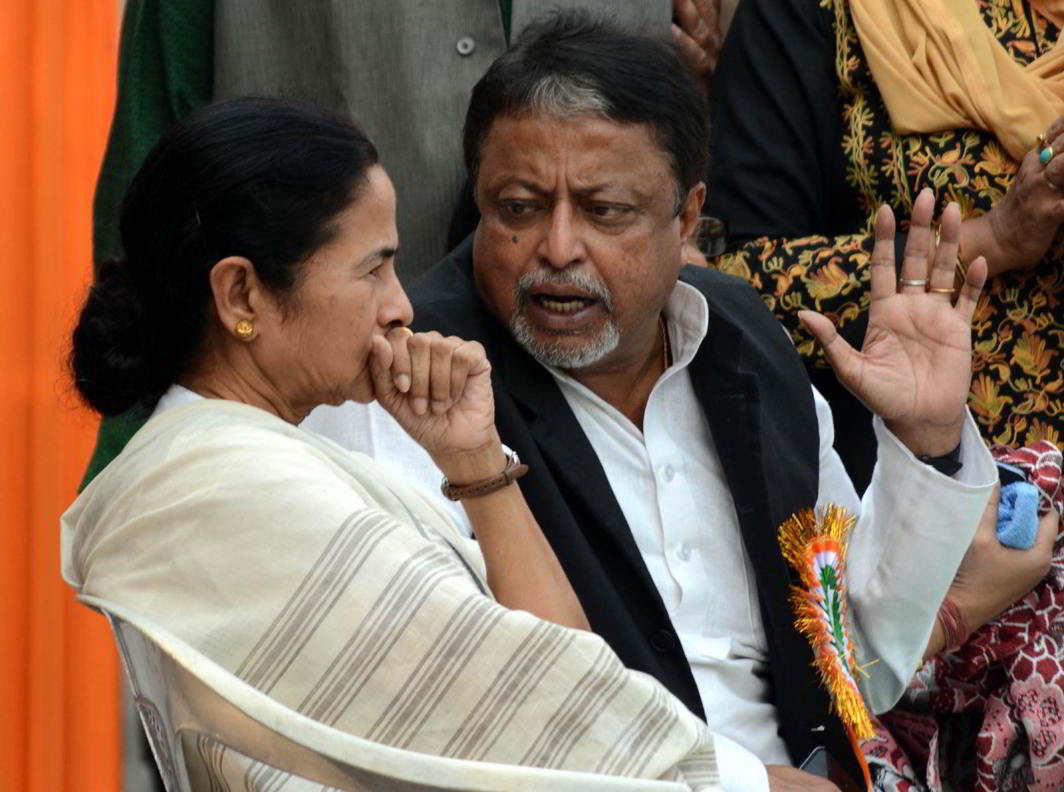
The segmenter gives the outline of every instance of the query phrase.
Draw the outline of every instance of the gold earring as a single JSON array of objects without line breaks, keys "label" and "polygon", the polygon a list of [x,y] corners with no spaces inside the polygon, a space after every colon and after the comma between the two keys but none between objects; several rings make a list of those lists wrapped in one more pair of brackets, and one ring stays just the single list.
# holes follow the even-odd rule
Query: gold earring
[{"label": "gold earring", "polygon": [[237,322],[234,329],[237,336],[242,340],[248,341],[254,333],[254,327],[250,321],[242,319]]}]

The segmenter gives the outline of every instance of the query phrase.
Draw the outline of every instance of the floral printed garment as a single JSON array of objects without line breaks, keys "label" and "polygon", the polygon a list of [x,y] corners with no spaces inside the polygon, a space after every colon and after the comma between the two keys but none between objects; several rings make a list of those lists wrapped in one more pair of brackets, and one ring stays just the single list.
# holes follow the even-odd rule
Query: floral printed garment
[{"label": "floral printed garment", "polygon": [[[835,69],[841,100],[842,145],[846,161],[846,180],[867,222],[850,233],[800,237],[751,239],[739,249],[716,260],[715,266],[749,279],[796,338],[800,353],[822,366],[816,346],[798,327],[796,313],[801,307],[822,311],[845,328],[867,309],[871,219],[877,206],[887,202],[903,217],[909,216],[915,196],[927,185],[935,189],[939,212],[950,199],[959,202],[965,217],[985,213],[1007,192],[1018,167],[989,132],[965,129],[933,134],[899,135],[892,130],[889,117],[866,64],[845,0],[808,0],[819,3],[821,13],[830,15],[836,41]],[[1061,349],[1064,338],[1064,267],[1064,245],[1059,242],[1035,270],[1006,273],[990,281],[974,315],[974,371],[969,404],[988,442],[1020,446],[1044,438],[1059,444],[1064,437],[1064,367]],[[1060,31],[1020,0],[972,0],[979,2],[986,23],[1017,61],[1026,64],[1055,44]]]},{"label": "floral printed garment", "polygon": [[[1064,789],[1064,537],[1059,536],[1055,548],[1049,575],[1026,597],[976,632],[959,650],[932,658],[916,675],[901,703],[877,724],[877,737],[863,743],[877,789],[898,792],[969,790],[976,792],[1059,792]],[[1019,451],[996,445],[992,455],[1024,470],[1043,493],[1043,510],[1052,505],[1059,513],[1064,510],[1064,483],[1061,479],[1061,452],[1044,440]]]}]

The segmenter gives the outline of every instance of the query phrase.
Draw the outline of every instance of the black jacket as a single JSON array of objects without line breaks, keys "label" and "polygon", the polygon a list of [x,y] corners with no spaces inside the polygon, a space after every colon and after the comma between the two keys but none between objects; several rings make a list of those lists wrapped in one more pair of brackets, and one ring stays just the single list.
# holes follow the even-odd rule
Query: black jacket
[{"label": "black jacket", "polygon": [[[686,267],[680,277],[700,290],[709,302],[710,320],[706,339],[690,365],[692,381],[725,468],[747,551],[753,566],[769,650],[772,689],[782,736],[793,762],[799,764],[816,745],[826,745],[857,779],[861,777],[840,722],[829,712],[829,698],[814,674],[810,645],[795,629],[787,592],[791,576],[777,544],[776,527],[798,510],[813,506],[817,498],[819,454],[818,424],[808,377],[785,332],[745,281],[710,270]],[[434,330],[483,343],[492,366],[497,427],[503,442],[515,450],[531,470],[519,481],[522,491],[574,587],[593,630],[604,637],[627,667],[652,674],[695,713],[706,718],[689,664],[598,458],[550,373],[519,347],[479,300],[472,279],[471,242],[469,238],[410,288],[417,330]]]}]

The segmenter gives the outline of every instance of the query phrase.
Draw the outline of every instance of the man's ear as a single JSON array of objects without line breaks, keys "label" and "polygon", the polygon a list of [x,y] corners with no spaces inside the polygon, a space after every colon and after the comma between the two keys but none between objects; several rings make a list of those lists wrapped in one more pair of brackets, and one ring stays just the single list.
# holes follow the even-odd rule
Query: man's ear
[{"label": "man's ear", "polygon": [[706,195],[706,185],[700,181],[689,190],[678,215],[681,225],[681,242],[687,242],[695,232]]},{"label": "man's ear", "polygon": [[237,326],[254,328],[262,307],[262,287],[257,277],[253,266],[249,259],[239,256],[231,256],[219,260],[211,269],[209,278],[215,310],[222,326],[226,331],[246,341],[248,336],[237,333]]}]

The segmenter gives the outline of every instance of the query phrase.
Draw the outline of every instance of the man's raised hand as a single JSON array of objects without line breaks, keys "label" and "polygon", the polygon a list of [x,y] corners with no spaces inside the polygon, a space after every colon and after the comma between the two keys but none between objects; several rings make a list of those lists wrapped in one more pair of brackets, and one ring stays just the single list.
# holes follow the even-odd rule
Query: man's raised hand
[{"label": "man's raised hand", "polygon": [[894,435],[917,455],[940,456],[950,452],[960,443],[971,376],[971,318],[986,275],[986,262],[980,257],[971,262],[955,305],[952,301],[960,227],[960,210],[952,202],[942,214],[940,239],[929,278],[927,263],[933,236],[930,225],[935,200],[930,190],[924,190],[915,201],[900,279],[896,275],[894,245],[895,221],[889,206],[880,207],[875,223],[875,243],[871,261],[871,295],[868,326],[861,351],[854,350],[837,332],[830,320],[815,312],[803,311],[798,315],[804,327],[819,341],[839,380],[874,413],[881,416]]}]

